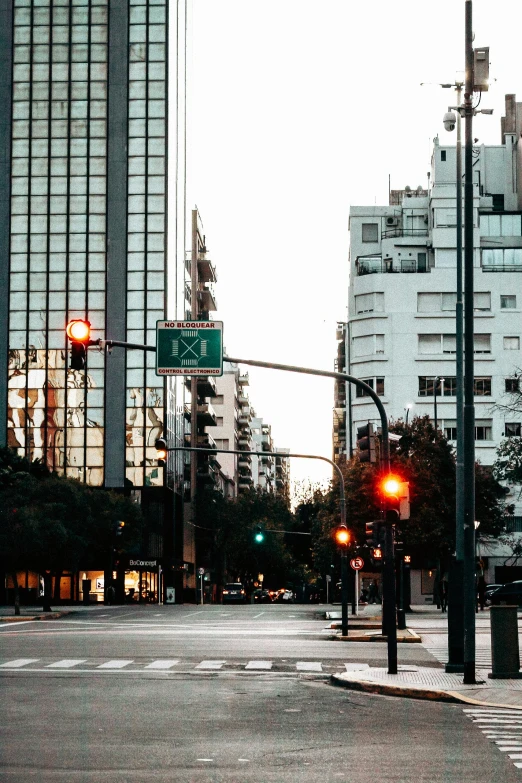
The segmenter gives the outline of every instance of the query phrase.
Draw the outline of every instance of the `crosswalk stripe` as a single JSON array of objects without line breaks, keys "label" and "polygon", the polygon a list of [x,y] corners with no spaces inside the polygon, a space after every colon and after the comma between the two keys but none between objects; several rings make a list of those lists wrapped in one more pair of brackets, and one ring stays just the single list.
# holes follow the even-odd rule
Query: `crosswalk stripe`
[{"label": "crosswalk stripe", "polygon": [[258,661],[249,661],[245,668],[245,669],[250,670],[270,670],[272,667],[272,661],[264,661],[260,660]]},{"label": "crosswalk stripe", "polygon": [[322,666],[321,662],[296,662],[296,670],[301,671],[322,672]]},{"label": "crosswalk stripe", "polygon": [[71,668],[80,664],[85,663],[87,659],[65,659],[48,665],[47,668],[51,668],[64,669]]},{"label": "crosswalk stripe", "polygon": [[112,660],[102,664],[97,667],[99,669],[121,669],[127,666],[133,662],[133,660]]},{"label": "crosswalk stripe", "polygon": [[223,660],[206,660],[201,662],[194,668],[199,669],[219,669],[227,662]]},{"label": "crosswalk stripe", "polygon": [[157,660],[145,666],[145,669],[149,669],[162,670],[169,669],[175,665],[179,663],[179,660]]},{"label": "crosswalk stripe", "polygon": [[20,668],[30,664],[35,663],[39,661],[39,659],[31,659],[26,658],[22,659],[18,659],[11,661],[5,663],[0,666],[6,668]]}]

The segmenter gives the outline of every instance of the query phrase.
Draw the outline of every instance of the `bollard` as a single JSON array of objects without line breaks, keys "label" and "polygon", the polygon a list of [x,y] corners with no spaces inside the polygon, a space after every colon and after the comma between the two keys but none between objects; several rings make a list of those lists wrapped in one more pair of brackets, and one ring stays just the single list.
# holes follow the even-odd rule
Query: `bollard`
[{"label": "bollard", "polygon": [[492,664],[492,672],[488,674],[488,678],[505,679],[522,678],[520,667],[517,612],[518,606],[500,605],[490,607]]}]

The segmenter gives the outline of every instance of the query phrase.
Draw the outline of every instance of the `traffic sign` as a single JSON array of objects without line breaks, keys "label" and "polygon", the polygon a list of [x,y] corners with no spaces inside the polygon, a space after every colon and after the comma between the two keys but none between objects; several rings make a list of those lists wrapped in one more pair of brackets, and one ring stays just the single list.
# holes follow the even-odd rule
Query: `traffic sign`
[{"label": "traffic sign", "polygon": [[362,569],[364,565],[364,562],[362,558],[358,557],[355,558],[350,560],[350,565],[353,569],[357,571]]},{"label": "traffic sign", "polygon": [[223,321],[193,321],[163,320],[157,321],[156,356],[156,374],[161,376],[168,375],[206,375],[221,376],[223,371]]}]

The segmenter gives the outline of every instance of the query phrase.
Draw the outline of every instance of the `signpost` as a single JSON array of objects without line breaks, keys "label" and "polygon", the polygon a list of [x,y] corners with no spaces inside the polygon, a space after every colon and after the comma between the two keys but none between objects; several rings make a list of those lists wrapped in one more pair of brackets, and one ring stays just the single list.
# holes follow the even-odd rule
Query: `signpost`
[{"label": "signpost", "polygon": [[355,613],[358,614],[359,587],[359,581],[358,574],[359,570],[363,568],[364,562],[361,557],[357,557],[350,560],[350,566],[355,572]]},{"label": "signpost", "polygon": [[171,375],[206,375],[221,376],[223,372],[223,321],[193,321],[163,320],[157,321],[156,336],[156,374],[160,376]]}]

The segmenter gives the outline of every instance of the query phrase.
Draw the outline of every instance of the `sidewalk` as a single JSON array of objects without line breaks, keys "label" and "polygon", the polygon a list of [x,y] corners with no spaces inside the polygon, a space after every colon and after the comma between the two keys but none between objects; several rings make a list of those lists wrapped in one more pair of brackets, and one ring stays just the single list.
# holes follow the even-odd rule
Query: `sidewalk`
[{"label": "sidewalk", "polygon": [[[388,674],[387,669],[354,663],[346,673],[332,675],[331,681],[334,685],[356,690],[402,697],[470,704],[478,706],[522,709],[522,679],[488,679],[490,669],[476,668],[476,684],[464,686],[462,673],[446,673],[442,665],[430,667],[410,665],[399,665],[397,675]],[[421,642],[421,636],[429,628],[440,630],[447,628],[447,617],[433,606],[416,606],[406,616],[407,630]],[[351,642],[350,625],[354,636],[363,629],[373,629],[381,620],[381,606],[365,606],[359,616],[348,615],[349,638]],[[489,610],[477,614],[477,626],[485,631],[489,626]],[[332,626],[339,627],[340,610],[327,610],[326,618],[332,621]],[[366,631],[365,640],[372,640],[371,631]],[[401,635],[407,631],[398,631],[398,642]],[[519,629],[522,618],[519,613]]]}]

